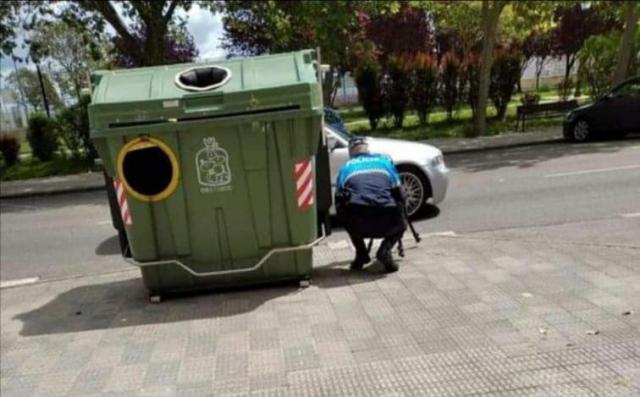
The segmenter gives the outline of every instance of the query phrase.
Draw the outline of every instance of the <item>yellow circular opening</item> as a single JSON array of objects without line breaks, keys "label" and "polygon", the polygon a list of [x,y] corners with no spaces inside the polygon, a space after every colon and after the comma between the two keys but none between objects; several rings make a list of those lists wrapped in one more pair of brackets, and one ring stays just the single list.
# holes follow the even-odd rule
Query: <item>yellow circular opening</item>
[{"label": "yellow circular opening", "polygon": [[167,144],[155,138],[145,137],[134,139],[128,142],[120,149],[117,160],[117,173],[129,194],[139,200],[144,201],[157,201],[165,199],[175,191],[179,178],[179,169],[176,156]]}]

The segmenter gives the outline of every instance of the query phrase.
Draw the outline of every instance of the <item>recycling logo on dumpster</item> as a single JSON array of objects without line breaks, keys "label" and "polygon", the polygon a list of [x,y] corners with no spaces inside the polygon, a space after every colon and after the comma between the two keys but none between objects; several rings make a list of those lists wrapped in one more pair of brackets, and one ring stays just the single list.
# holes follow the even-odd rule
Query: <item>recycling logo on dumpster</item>
[{"label": "recycling logo on dumpster", "polygon": [[232,180],[231,171],[229,165],[229,157],[227,151],[220,146],[214,137],[207,137],[203,139],[204,147],[196,153],[196,166],[198,181],[201,186],[201,192],[205,193],[231,190],[230,184]]}]

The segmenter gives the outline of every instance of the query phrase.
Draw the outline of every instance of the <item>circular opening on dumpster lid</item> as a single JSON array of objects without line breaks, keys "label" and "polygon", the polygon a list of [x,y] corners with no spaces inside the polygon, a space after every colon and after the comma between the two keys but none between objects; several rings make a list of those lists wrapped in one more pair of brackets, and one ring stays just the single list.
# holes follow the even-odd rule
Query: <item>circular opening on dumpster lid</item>
[{"label": "circular opening on dumpster lid", "polygon": [[223,85],[228,81],[231,76],[231,72],[229,69],[219,66],[211,65],[213,66],[203,66],[193,67],[180,72],[176,75],[175,82],[177,86],[185,90],[194,91],[205,91],[214,89]]},{"label": "circular opening on dumpster lid", "polygon": [[120,151],[118,158],[118,173],[129,194],[140,200],[147,201],[156,201],[164,199],[171,195],[177,186],[179,171],[176,157],[170,148],[160,140],[152,138],[137,138],[127,143]]}]

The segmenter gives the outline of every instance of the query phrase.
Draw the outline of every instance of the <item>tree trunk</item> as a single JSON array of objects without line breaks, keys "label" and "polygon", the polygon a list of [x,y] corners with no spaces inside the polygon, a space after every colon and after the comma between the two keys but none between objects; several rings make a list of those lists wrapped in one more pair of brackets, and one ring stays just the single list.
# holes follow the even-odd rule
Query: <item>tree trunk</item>
[{"label": "tree trunk", "polygon": [[633,0],[625,3],[625,25],[622,43],[617,55],[616,67],[613,80],[613,84],[615,85],[623,81],[627,76],[628,68],[631,57],[633,53],[633,40],[637,27],[639,15],[638,6]]},{"label": "tree trunk", "polygon": [[544,58],[538,58],[540,59],[536,59],[535,71],[536,79],[536,92],[539,92],[540,87],[539,86],[541,73],[542,73],[544,65]]},{"label": "tree trunk", "polygon": [[144,44],[144,54],[142,60],[144,66],[148,66],[161,65],[165,63],[165,56],[164,39],[168,29],[167,24],[163,16],[162,11],[165,1],[158,1],[156,2],[151,2],[149,13],[149,17],[144,22],[146,26],[146,40]]},{"label": "tree trunk", "polygon": [[141,66],[150,66],[161,65],[165,63],[164,50],[164,38],[166,31],[166,27],[162,26],[153,22],[147,29],[146,41],[144,44],[144,52],[141,61]]},{"label": "tree trunk", "polygon": [[564,80],[565,84],[568,84],[569,75],[570,75],[571,66],[570,59],[569,55],[566,55],[565,58],[565,73]]},{"label": "tree trunk", "polygon": [[490,78],[490,74],[493,61],[493,55],[496,39],[496,34],[499,17],[505,5],[503,1],[492,1],[484,0],[482,4],[482,29],[484,34],[479,75],[478,104],[478,110],[476,113],[474,121],[474,135],[486,135],[486,112],[489,92]]},{"label": "tree trunk", "polygon": [[78,100],[78,104],[80,102],[82,97],[82,93],[81,82],[76,79],[73,80],[74,88]]},{"label": "tree trunk", "polygon": [[323,96],[323,101],[325,106],[332,106],[332,96],[334,89],[334,79],[335,67],[331,66],[327,72],[323,77],[322,81],[323,87],[322,86]]}]

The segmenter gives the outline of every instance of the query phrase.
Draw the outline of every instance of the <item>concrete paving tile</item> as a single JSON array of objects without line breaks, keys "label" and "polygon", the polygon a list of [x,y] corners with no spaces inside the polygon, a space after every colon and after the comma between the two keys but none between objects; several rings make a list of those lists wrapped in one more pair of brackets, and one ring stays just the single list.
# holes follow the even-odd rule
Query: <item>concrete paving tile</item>
[{"label": "concrete paving tile", "polygon": [[[368,274],[332,273],[327,268],[318,272],[318,283],[305,290],[274,288],[229,292],[172,300],[150,307],[136,290],[128,297],[108,292],[88,293],[80,316],[74,315],[78,302],[64,301],[30,328],[35,335],[23,337],[21,321],[12,319],[27,307],[15,291],[3,290],[0,377],[1,395],[236,395],[297,396],[304,395],[351,396],[385,395],[392,396],[454,395],[523,396],[639,395],[640,321],[636,315],[622,316],[617,310],[629,306],[636,313],[640,294],[638,269],[624,264],[638,252],[602,253],[596,248],[583,255],[581,247],[552,245],[531,242],[458,239],[427,239],[417,249],[408,251],[399,274],[379,277]],[[50,282],[36,293],[30,287],[25,289],[43,306],[82,281]],[[585,335],[587,328],[599,328],[600,335]],[[612,274],[607,271],[606,257],[611,257]],[[72,314],[68,325],[58,321]],[[37,302],[29,310],[37,310]]]}]

